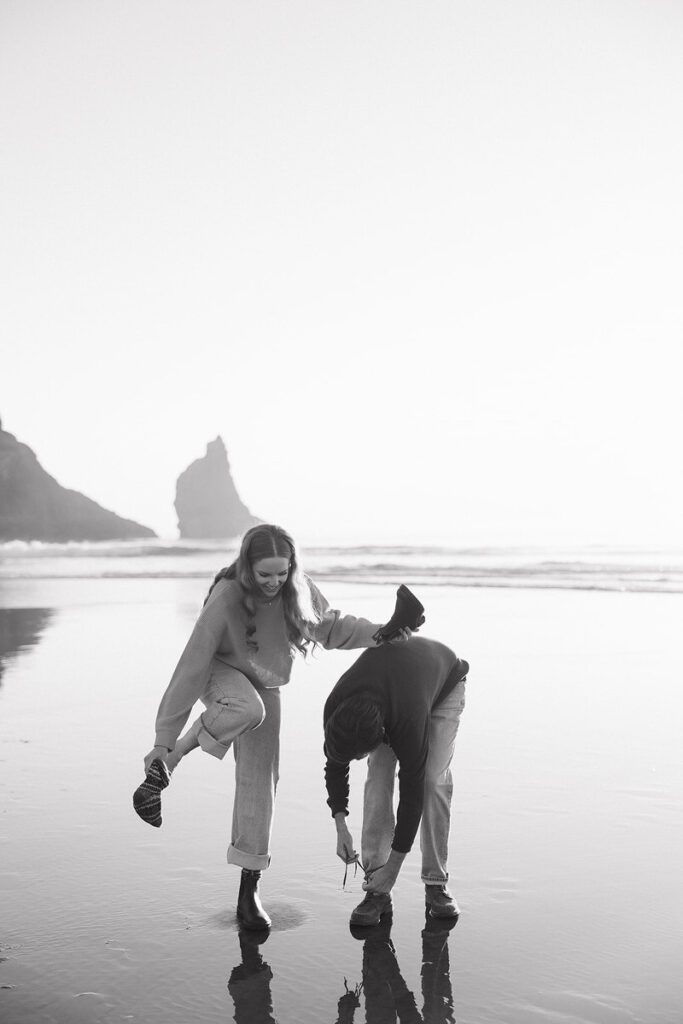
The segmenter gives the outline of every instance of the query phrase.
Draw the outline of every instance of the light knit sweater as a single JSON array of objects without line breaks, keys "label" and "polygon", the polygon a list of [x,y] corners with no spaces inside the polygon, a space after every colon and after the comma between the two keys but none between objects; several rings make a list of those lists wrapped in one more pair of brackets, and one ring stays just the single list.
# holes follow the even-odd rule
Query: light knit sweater
[{"label": "light knit sweater", "polygon": [[[156,745],[173,749],[194,705],[200,698],[209,680],[214,659],[243,673],[256,687],[275,688],[289,683],[295,654],[287,638],[280,594],[270,603],[257,604],[254,621],[256,631],[253,638],[258,644],[258,651],[248,648],[246,637],[246,616],[241,603],[241,588],[235,580],[221,580],[214,588],[197,621],[161,701],[156,721]],[[313,582],[307,579],[314,603],[322,620],[312,626],[311,634],[324,649],[349,649],[374,647],[372,636],[381,625],[333,610]]]}]

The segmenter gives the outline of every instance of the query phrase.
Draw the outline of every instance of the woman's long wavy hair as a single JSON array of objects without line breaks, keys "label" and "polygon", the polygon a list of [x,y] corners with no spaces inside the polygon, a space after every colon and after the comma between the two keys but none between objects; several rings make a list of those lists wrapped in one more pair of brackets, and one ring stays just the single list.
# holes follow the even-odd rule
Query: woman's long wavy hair
[{"label": "woman's long wavy hair", "polygon": [[281,557],[289,560],[289,574],[281,590],[285,626],[290,647],[305,655],[318,645],[311,634],[311,626],[320,620],[320,609],[315,607],[311,591],[299,566],[295,544],[291,536],[281,527],[271,524],[260,524],[248,530],[243,537],[238,555],[234,562],[217,573],[205,600],[205,604],[217,583],[222,579],[236,580],[242,591],[241,603],[245,612],[247,646],[254,652],[258,651],[255,622],[256,598],[261,592],[254,576],[253,565],[263,558]]}]

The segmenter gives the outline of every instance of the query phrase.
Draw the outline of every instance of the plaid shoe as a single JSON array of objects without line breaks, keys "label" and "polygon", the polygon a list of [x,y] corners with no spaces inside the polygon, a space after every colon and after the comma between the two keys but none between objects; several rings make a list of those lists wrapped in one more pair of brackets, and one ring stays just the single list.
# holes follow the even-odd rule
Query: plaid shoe
[{"label": "plaid shoe", "polygon": [[138,787],[133,795],[133,805],[136,812],[143,820],[155,827],[160,827],[162,823],[161,810],[161,792],[168,786],[170,779],[170,773],[165,763],[159,758],[154,758],[148,770],[144,782]]}]

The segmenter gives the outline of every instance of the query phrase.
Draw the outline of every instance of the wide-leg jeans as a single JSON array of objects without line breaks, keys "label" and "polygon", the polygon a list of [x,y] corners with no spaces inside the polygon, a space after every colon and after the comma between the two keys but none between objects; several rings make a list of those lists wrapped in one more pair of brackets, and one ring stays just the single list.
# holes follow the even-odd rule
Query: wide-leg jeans
[{"label": "wide-leg jeans", "polygon": [[253,870],[263,870],[270,864],[270,842],[276,790],[279,776],[280,688],[256,688],[243,673],[214,659],[210,680],[201,698],[206,709],[192,726],[202,750],[222,760],[232,745],[235,759],[235,789],[231,840],[227,853],[227,862]]}]

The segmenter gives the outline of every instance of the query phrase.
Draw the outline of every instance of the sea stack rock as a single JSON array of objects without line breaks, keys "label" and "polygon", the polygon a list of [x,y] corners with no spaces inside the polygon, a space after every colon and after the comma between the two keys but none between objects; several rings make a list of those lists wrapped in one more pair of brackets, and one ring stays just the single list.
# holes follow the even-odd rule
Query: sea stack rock
[{"label": "sea stack rock", "polygon": [[231,475],[226,449],[221,436],[207,444],[205,456],[193,462],[177,479],[175,505],[181,538],[208,539],[221,539],[234,538],[261,521],[252,515],[239,497]]},{"label": "sea stack rock", "polygon": [[154,531],[136,522],[122,518],[78,492],[63,487],[43,469],[33,451],[11,434],[3,430],[0,424],[0,541],[17,540],[35,540],[53,542],[118,540],[156,537]]}]

